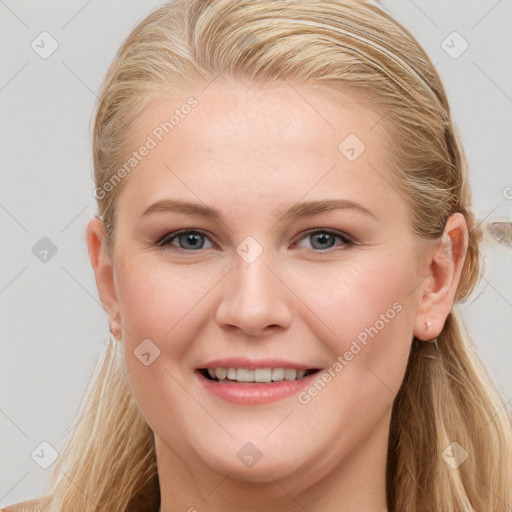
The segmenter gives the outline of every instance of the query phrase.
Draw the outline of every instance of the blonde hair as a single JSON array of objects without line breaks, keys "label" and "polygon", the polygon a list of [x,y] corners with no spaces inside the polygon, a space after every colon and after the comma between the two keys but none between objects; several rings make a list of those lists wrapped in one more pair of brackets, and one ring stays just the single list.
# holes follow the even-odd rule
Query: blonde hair
[{"label": "blonde hair", "polygon": [[[178,0],[163,5],[142,21],[125,40],[109,69],[99,95],[93,135],[94,170],[99,212],[107,228],[109,248],[115,235],[115,203],[126,179],[113,187],[104,187],[124,163],[124,147],[129,127],[151,100],[169,94],[189,96],[194,87],[204,86],[220,74],[232,79],[268,83],[284,80],[294,84],[317,85],[360,93],[387,114],[381,119],[394,142],[395,170],[390,178],[409,206],[414,233],[427,239],[441,236],[448,215],[458,211],[464,215],[469,229],[468,249],[455,302],[466,301],[477,284],[480,271],[479,244],[482,232],[473,215],[464,153],[451,119],[446,95],[435,67],[410,32],[377,7],[363,1],[215,0]],[[468,334],[453,308],[438,338],[439,357],[432,357],[424,344],[414,337],[403,383],[393,404],[388,451],[387,480],[388,507],[390,511],[498,512],[512,509],[512,449],[510,412],[480,361]],[[76,424],[52,474],[53,487],[41,507],[56,512],[67,510],[97,511],[159,510],[159,492],[153,434],[141,416],[129,390],[117,345],[109,345],[91,380]],[[455,441],[469,454],[466,460],[454,469],[441,455]]]}]

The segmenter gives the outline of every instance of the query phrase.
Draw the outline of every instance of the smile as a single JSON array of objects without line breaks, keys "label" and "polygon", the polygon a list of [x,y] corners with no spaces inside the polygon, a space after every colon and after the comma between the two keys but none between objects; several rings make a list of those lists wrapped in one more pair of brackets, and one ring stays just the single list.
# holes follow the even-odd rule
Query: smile
[{"label": "smile", "polygon": [[201,370],[204,377],[211,380],[226,383],[232,382],[247,383],[268,383],[284,381],[292,381],[301,380],[307,376],[318,371],[314,369],[307,370],[290,368],[259,368],[255,369],[243,368],[226,368],[220,367],[218,368],[210,368]]},{"label": "smile", "polygon": [[257,361],[244,358],[225,358],[211,361],[196,369],[195,373],[202,388],[213,398],[237,405],[264,405],[297,395],[300,391],[318,377],[321,370],[317,368],[309,368],[301,363],[276,359],[261,360]]}]

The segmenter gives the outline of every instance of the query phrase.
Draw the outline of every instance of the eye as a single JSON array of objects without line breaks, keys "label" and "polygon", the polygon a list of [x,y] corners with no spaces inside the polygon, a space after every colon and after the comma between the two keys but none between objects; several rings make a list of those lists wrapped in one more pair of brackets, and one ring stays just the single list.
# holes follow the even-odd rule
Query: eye
[{"label": "eye", "polygon": [[[205,242],[208,238],[205,233],[197,230],[182,230],[176,232],[168,233],[155,244],[159,246],[173,245],[177,245],[172,243],[176,239],[178,240],[179,248],[186,250],[209,248],[209,247],[205,247]],[[211,247],[214,247],[213,243]]]},{"label": "eye", "polygon": [[310,240],[313,249],[325,250],[334,247],[336,238],[342,241],[342,246],[349,247],[355,245],[355,242],[345,234],[341,232],[329,230],[320,230],[319,229],[310,231],[300,240]]},{"label": "eye", "polygon": [[[166,246],[171,245],[187,251],[193,251],[196,249],[212,248],[216,246],[210,241],[207,234],[199,230],[189,230],[191,229],[172,232],[167,234],[156,242],[156,246]],[[341,246],[346,248],[356,244],[350,237],[341,232],[330,230],[322,230],[318,229],[309,231],[303,236],[301,240],[310,240],[312,248],[324,251],[335,246],[336,239],[341,240]],[[178,240],[178,246],[173,242]],[[210,244],[210,246],[205,246],[205,242]],[[304,247],[301,243],[296,245]]]}]

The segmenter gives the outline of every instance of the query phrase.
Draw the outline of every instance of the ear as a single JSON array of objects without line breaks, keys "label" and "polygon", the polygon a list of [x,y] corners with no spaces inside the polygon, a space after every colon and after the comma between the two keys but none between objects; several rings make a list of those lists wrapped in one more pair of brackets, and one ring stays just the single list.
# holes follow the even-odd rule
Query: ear
[{"label": "ear", "polygon": [[109,315],[109,322],[110,332],[117,338],[121,338],[121,325],[117,297],[114,280],[113,265],[112,258],[107,246],[107,240],[104,222],[99,217],[93,217],[89,222],[86,229],[86,240],[89,256],[95,275],[96,283],[100,299],[104,308]]},{"label": "ear", "polygon": [[414,336],[421,340],[427,341],[436,338],[443,328],[445,321],[453,306],[456,293],[467,251],[469,235],[465,218],[461,213],[454,213],[447,220],[441,241],[437,241],[428,252],[423,269],[423,275],[427,275],[420,288],[419,301],[414,327]]}]

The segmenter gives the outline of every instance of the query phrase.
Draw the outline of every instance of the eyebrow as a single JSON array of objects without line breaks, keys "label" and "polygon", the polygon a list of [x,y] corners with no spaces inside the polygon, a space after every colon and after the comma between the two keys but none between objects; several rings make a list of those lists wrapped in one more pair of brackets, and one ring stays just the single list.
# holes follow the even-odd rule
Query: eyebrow
[{"label": "eyebrow", "polygon": [[[297,203],[285,210],[282,216],[282,220],[306,217],[339,209],[344,210],[352,210],[369,217],[375,220],[379,220],[375,214],[370,210],[362,205],[354,201],[345,199],[327,199]],[[195,215],[217,220],[224,222],[223,217],[220,211],[204,204],[175,199],[163,199],[152,204],[143,212],[141,216],[145,216],[158,213],[173,213]],[[273,211],[279,215],[280,211]]]}]

